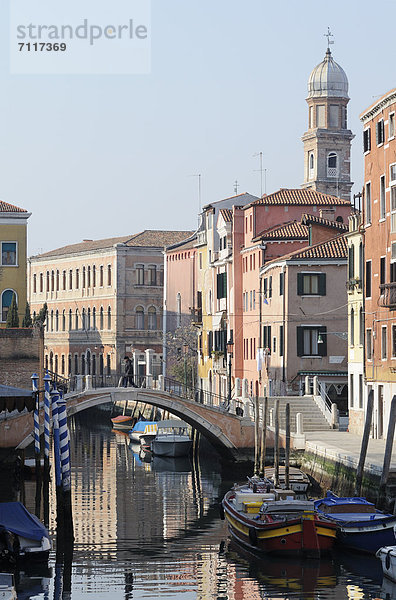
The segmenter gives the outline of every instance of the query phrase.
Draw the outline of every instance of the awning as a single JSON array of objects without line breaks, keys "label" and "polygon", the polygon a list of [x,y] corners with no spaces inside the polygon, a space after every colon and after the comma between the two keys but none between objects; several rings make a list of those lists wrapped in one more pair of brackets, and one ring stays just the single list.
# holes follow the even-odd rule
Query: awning
[{"label": "awning", "polygon": [[13,387],[0,384],[0,412],[7,410],[9,412],[16,410],[22,412],[26,407],[29,411],[33,411],[35,406],[35,396],[31,390]]},{"label": "awning", "polygon": [[334,371],[298,371],[298,375],[303,376],[320,376],[324,377],[325,376],[344,377],[348,377],[348,372]]}]

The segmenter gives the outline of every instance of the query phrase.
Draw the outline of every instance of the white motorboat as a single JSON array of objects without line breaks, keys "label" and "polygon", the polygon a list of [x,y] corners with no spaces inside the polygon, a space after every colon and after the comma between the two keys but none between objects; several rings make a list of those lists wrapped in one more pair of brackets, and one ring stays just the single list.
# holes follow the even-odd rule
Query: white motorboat
[{"label": "white motorboat", "polygon": [[379,549],[376,553],[376,555],[381,561],[383,572],[385,576],[395,582],[396,582],[396,546],[384,546]]},{"label": "white motorboat", "polygon": [[189,435],[187,423],[176,419],[169,420],[164,420],[159,422],[156,436],[151,443],[152,453],[158,456],[170,457],[174,458],[188,455],[192,446],[192,441]]}]

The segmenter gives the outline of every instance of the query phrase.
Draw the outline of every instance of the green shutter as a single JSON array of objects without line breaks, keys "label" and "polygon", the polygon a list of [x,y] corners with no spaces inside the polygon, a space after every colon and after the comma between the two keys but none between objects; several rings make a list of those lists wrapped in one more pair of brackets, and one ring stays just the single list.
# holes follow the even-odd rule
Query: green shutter
[{"label": "green shutter", "polygon": [[320,273],[318,276],[318,293],[323,296],[326,295],[326,274],[324,273]]},{"label": "green shutter", "polygon": [[283,356],[284,354],[284,327],[282,324],[280,327],[279,347],[279,352],[280,356]]},{"label": "green shutter", "polygon": [[304,328],[299,326],[298,325],[296,329],[297,337],[297,356],[303,356],[304,354],[303,349],[304,351],[304,337],[303,339],[304,332]]},{"label": "green shutter", "polygon": [[284,274],[282,271],[279,275],[279,295],[283,295],[284,291]]},{"label": "green shutter", "polygon": [[318,332],[321,336],[322,340],[322,344],[318,344],[318,354],[323,357],[327,356],[327,337],[326,332],[327,334],[327,329],[325,326],[318,328]]},{"label": "green shutter", "polygon": [[302,273],[298,273],[297,276],[297,295],[303,295],[304,292],[303,287],[303,275]]}]

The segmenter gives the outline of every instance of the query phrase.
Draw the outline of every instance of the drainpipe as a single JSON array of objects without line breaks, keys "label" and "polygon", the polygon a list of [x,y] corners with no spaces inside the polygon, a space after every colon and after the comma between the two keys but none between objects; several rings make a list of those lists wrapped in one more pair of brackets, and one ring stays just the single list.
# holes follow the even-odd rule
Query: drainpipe
[{"label": "drainpipe", "polygon": [[163,287],[164,285],[163,294],[163,358],[162,373],[165,378],[166,376],[166,372],[167,350],[166,342],[167,322],[167,258],[165,250],[163,253],[164,257],[164,278]]},{"label": "drainpipe", "polygon": [[286,380],[286,371],[285,367],[286,359],[286,326],[285,322],[286,318],[286,269],[284,265],[282,269],[283,277],[283,313],[282,317],[283,333],[283,346],[282,369],[282,380],[284,384]]}]

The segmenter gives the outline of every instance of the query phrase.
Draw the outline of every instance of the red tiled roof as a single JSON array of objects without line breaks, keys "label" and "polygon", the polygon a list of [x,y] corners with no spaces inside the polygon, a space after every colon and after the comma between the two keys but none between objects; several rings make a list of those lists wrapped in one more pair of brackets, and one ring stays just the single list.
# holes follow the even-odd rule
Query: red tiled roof
[{"label": "red tiled roof", "polygon": [[52,250],[37,256],[41,257],[53,257],[63,255],[72,254],[110,248],[116,244],[124,244],[130,247],[150,247],[163,248],[167,246],[179,242],[189,237],[194,233],[191,231],[170,231],[146,230],[137,234],[119,237],[109,238],[98,240],[89,240]]},{"label": "red tiled roof", "polygon": [[252,205],[318,205],[316,206],[327,205],[351,206],[351,202],[340,198],[319,192],[310,188],[306,189],[285,189],[281,188],[280,190],[271,194],[262,196],[263,197],[252,203]]},{"label": "red tiled roof", "polygon": [[232,222],[232,210],[228,208],[223,208],[225,209],[220,209],[220,211],[219,211],[225,222]]},{"label": "red tiled roof", "polygon": [[319,216],[308,214],[304,214],[301,219],[301,223],[308,226],[311,224],[317,225],[330,228],[335,229],[342,231],[348,231],[348,224],[341,222],[333,220],[323,218]]},{"label": "red tiled roof", "polygon": [[347,241],[345,235],[340,235],[330,240],[306,248],[292,253],[283,258],[287,260],[304,259],[346,259],[348,254]]},{"label": "red tiled roof", "polygon": [[309,232],[308,231],[308,227],[298,221],[291,221],[281,225],[277,225],[272,228],[265,230],[256,236],[253,240],[254,242],[260,240],[304,240],[308,239]]},{"label": "red tiled roof", "polygon": [[5,202],[1,200],[0,201],[0,212],[4,212],[23,213],[27,213],[28,211],[26,210],[11,204]]}]

